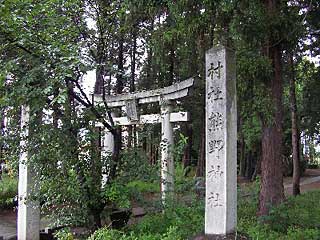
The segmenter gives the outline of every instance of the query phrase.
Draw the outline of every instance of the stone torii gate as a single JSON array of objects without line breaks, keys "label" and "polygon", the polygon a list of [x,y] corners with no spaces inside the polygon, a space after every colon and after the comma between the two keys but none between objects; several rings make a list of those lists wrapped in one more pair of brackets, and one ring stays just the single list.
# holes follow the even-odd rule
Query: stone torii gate
[{"label": "stone torii gate", "polygon": [[[173,130],[172,123],[179,122],[185,122],[190,120],[190,116],[188,112],[172,112],[172,101],[182,98],[188,95],[190,89],[193,85],[195,79],[191,78],[164,88],[154,90],[125,94],[114,96],[106,96],[105,101],[109,109],[120,107],[124,108],[127,116],[123,117],[114,117],[113,121],[115,125],[124,126],[146,124],[150,124],[161,123],[161,194],[163,203],[167,199],[167,195],[174,191],[174,167],[173,156],[170,148],[173,144]],[[138,115],[137,109],[137,105],[150,103],[159,102],[161,109],[160,114]],[[114,144],[113,136],[109,131],[105,131],[104,140],[104,151],[112,152]],[[95,103],[100,104],[105,102],[100,94],[94,94]],[[102,126],[99,122],[96,126]],[[104,180],[107,178],[104,175]]]}]

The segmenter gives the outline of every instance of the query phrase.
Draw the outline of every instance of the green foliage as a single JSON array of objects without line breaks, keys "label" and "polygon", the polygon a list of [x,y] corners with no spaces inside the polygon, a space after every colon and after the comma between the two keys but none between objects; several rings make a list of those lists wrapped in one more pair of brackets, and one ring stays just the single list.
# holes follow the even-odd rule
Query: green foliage
[{"label": "green foliage", "polygon": [[[278,239],[282,240],[301,239],[318,239],[320,231],[319,220],[319,215],[320,207],[319,205],[320,191],[309,192],[296,197],[291,197],[283,204],[276,208],[273,208],[268,217],[262,220],[256,214],[258,203],[258,198],[260,181],[259,179],[254,183],[239,189],[238,206],[238,232],[247,236],[251,239],[264,239],[269,240]],[[97,230],[88,240],[106,240],[110,239],[129,240],[159,240],[166,239],[170,240],[179,239],[187,239],[202,232],[204,224],[204,201],[197,199],[189,203],[177,202],[170,202],[164,212],[153,213],[146,216],[138,223],[130,226],[120,231],[104,228]]]},{"label": "green foliage", "polygon": [[123,233],[117,230],[111,230],[107,228],[100,228],[102,229],[96,230],[94,234],[89,237],[88,240],[110,240],[117,239],[121,240],[123,236]]},{"label": "green foliage", "polygon": [[14,198],[16,198],[18,193],[18,182],[16,178],[15,177],[11,177],[3,173],[2,178],[0,181],[0,208],[12,208],[14,205]]},{"label": "green foliage", "polygon": [[320,235],[320,229],[318,228],[311,228],[313,229],[305,228],[298,228],[290,227],[288,230],[286,239],[291,240],[318,240]]},{"label": "green foliage", "polygon": [[297,78],[298,82],[300,82],[301,88],[301,94],[300,92],[301,98],[300,105],[302,120],[301,128],[308,135],[311,137],[320,133],[320,128],[319,124],[320,120],[318,112],[320,111],[320,101],[318,95],[320,88],[320,72],[319,67],[316,67],[314,63],[312,63],[306,59],[302,59],[300,63],[296,66]]},{"label": "green foliage", "polygon": [[314,191],[294,197],[289,197],[287,201],[271,211],[269,216],[266,219],[270,224],[272,228],[278,231],[286,231],[289,227],[294,228],[313,229],[320,228],[320,214],[319,199],[320,191]]},{"label": "green foliage", "polygon": [[110,239],[129,240],[174,240],[185,239],[196,234],[201,231],[203,226],[204,207],[202,201],[194,201],[191,205],[178,204],[176,203],[171,205],[162,213],[155,213],[147,216],[139,223],[129,228],[126,232],[122,232],[115,230],[111,230],[107,228],[103,228],[95,232],[88,240],[106,240]]},{"label": "green foliage", "polygon": [[158,165],[154,166],[149,163],[146,153],[139,149],[134,148],[123,152],[121,157],[122,159],[122,163],[119,170],[119,175],[117,180],[122,183],[125,184],[129,182],[138,180],[151,182],[154,181],[158,181],[159,177],[159,171]]},{"label": "green foliage", "polygon": [[178,139],[176,139],[175,143],[171,150],[173,154],[174,160],[176,162],[181,162],[182,157],[185,146],[187,143],[188,137],[185,136],[181,133],[179,133]]},{"label": "green foliage", "polygon": [[189,167],[185,169],[184,168],[182,163],[179,162],[175,164],[175,182],[176,186],[175,187],[175,191],[180,194],[191,194],[195,187],[195,185],[197,181],[197,179],[192,176],[193,177],[186,176],[186,171],[192,170],[191,167]]},{"label": "green foliage", "polygon": [[159,181],[151,182],[144,181],[138,180],[134,181],[132,181],[127,184],[127,187],[132,191],[137,191],[143,193],[159,193],[160,191],[160,185]]},{"label": "green foliage", "polygon": [[281,239],[285,240],[298,239],[318,239],[320,231],[319,218],[319,214],[320,208],[319,204],[320,191],[309,192],[296,197],[291,197],[284,203],[270,211],[270,215],[261,219],[256,216],[257,206],[257,197],[256,186],[251,189],[251,196],[247,194],[250,193],[250,189],[245,189],[244,194],[247,197],[240,197],[238,203],[238,231],[246,234],[253,239]]},{"label": "green foliage", "polygon": [[116,207],[121,208],[128,208],[130,207],[129,194],[128,188],[126,186],[118,184],[119,183],[113,183],[109,185],[106,188],[104,192],[104,196],[106,200],[112,203],[116,204]]},{"label": "green foliage", "polygon": [[122,232],[115,230],[104,228],[106,229],[101,229],[97,231],[91,236],[90,236],[88,240],[182,240],[182,238],[178,235],[177,231],[178,232],[176,227],[169,227],[168,231],[166,233],[162,234],[155,234],[149,233],[143,234],[138,236],[133,233],[129,234],[126,234]]},{"label": "green foliage", "polygon": [[73,240],[74,238],[71,232],[70,228],[65,228],[61,229],[56,232],[55,233],[54,235],[57,240]]},{"label": "green foliage", "polygon": [[141,221],[138,225],[133,227],[132,231],[138,234],[142,234],[149,231],[152,233],[164,234],[168,231],[170,227],[177,227],[177,236],[180,236],[180,238],[184,239],[194,235],[202,231],[203,226],[204,208],[204,204],[202,201],[196,200],[189,205],[174,203],[166,208],[164,213],[159,213],[148,216]]},{"label": "green foliage", "polygon": [[[241,1],[212,0],[186,1],[108,1],[52,0],[37,1],[25,0],[7,0],[0,2],[0,109],[5,111],[10,120],[3,140],[8,146],[10,165],[16,166],[19,153],[19,124],[21,104],[29,104],[32,109],[30,145],[32,150],[30,160],[40,178],[41,195],[37,196],[44,203],[43,210],[50,213],[58,224],[69,224],[84,223],[89,220],[90,211],[98,212],[105,208],[105,203],[116,204],[120,207],[128,207],[132,197],[141,193],[159,193],[159,166],[151,166],[144,151],[137,149],[122,152],[115,179],[101,190],[101,174],[103,167],[107,168],[115,164],[110,157],[100,161],[98,150],[94,146],[98,135],[90,124],[105,115],[105,107],[92,106],[81,86],[87,70],[96,68],[97,78],[108,80],[122,77],[122,83],[126,88],[129,84],[128,68],[134,66],[130,59],[136,54],[136,61],[132,76],[136,89],[147,89],[166,86],[191,76],[196,76],[194,96],[176,105],[191,112],[194,117],[192,124],[194,131],[192,140],[194,149],[199,149],[203,118],[204,100],[204,51],[218,42],[235,48],[237,56],[237,75],[239,112],[241,117],[241,133],[245,140],[247,152],[256,147],[261,139],[261,119],[270,123],[274,108],[266,86],[272,74],[272,63],[263,55],[267,45],[280,44],[285,51],[296,49],[298,41],[312,53],[315,48],[319,50],[317,37],[310,38],[309,29],[318,31],[319,5],[315,0],[305,5],[304,1],[281,2],[281,9],[271,16],[266,14],[264,3],[251,0]],[[296,70],[303,100],[303,129],[311,133],[319,133],[319,99],[317,95],[319,91],[318,70],[315,66],[303,63]],[[140,238],[177,239],[185,236],[183,232],[189,233],[196,231],[189,226],[184,226],[181,219],[187,219],[188,215],[183,211],[184,205],[175,212],[155,215],[153,221],[156,226],[163,224],[165,228],[154,234],[144,235],[138,231]],[[258,228],[252,220],[257,202],[257,196],[255,191],[252,200],[245,204],[240,203],[239,212],[243,211],[239,225],[245,230],[244,222],[253,223],[250,233],[267,237],[268,229],[264,226]],[[194,187],[194,179],[186,178],[181,165],[176,165],[177,194],[184,194]],[[176,162],[180,161],[187,138],[181,134],[173,150]],[[91,17],[96,26],[90,29],[87,19]],[[120,55],[124,56],[125,67],[120,68]],[[306,46],[306,37],[316,47]],[[156,139],[159,135],[159,129],[152,131]],[[133,236],[110,231],[110,234],[119,234],[126,237]],[[14,189],[13,183],[1,187]],[[133,42],[138,42],[137,50],[133,48]],[[154,106],[147,111],[158,110],[158,106]],[[292,234],[301,230],[292,228]],[[282,29],[293,28],[289,33]],[[16,187],[8,196],[16,193]],[[9,74],[12,80],[5,80]],[[96,110],[99,116],[93,113],[92,109]],[[309,13],[304,16],[298,12]],[[110,85],[110,93],[114,91]]]}]

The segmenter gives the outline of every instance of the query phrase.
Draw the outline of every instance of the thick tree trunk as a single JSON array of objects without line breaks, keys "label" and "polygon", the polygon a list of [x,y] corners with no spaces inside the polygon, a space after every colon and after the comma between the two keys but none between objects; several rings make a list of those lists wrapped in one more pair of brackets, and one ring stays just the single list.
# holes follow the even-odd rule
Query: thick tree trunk
[{"label": "thick tree trunk", "polygon": [[300,194],[300,164],[299,137],[298,122],[297,111],[295,83],[294,68],[293,57],[291,54],[290,59],[291,72],[290,85],[290,96],[291,114],[292,136],[291,134],[292,142],[292,149],[293,171],[293,177],[292,181],[293,187],[293,195],[295,196]]},{"label": "thick tree trunk", "polygon": [[278,45],[268,49],[269,57],[273,65],[273,74],[270,83],[267,87],[272,92],[270,94],[274,111],[272,114],[271,119],[263,119],[262,140],[262,150],[261,173],[261,186],[259,200],[259,215],[267,215],[271,206],[279,204],[284,200],[283,175],[282,170],[282,147],[283,143],[282,139],[283,135],[282,124],[283,119],[282,102],[282,96],[283,90],[282,86],[281,65],[281,50]]}]

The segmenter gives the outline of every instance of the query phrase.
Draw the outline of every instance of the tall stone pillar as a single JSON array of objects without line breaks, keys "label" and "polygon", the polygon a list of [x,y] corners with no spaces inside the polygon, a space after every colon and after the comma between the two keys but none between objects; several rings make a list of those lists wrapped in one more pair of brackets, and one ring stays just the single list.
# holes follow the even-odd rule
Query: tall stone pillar
[{"label": "tall stone pillar", "polygon": [[237,162],[237,125],[236,92],[235,58],[233,52],[225,47],[220,46],[210,49],[206,54],[206,193],[205,216],[205,234],[210,235],[225,235],[234,233],[236,230],[237,208],[237,188],[236,184]]},{"label": "tall stone pillar", "polygon": [[31,193],[35,190],[35,184],[34,176],[32,168],[28,163],[28,156],[29,158],[27,147],[28,149],[27,139],[29,132],[28,128],[29,118],[30,120],[29,107],[27,106],[22,106],[21,113],[21,121],[22,139],[20,143],[21,153],[20,151],[19,168],[18,198],[18,211],[17,232],[18,240],[38,240],[40,236],[40,211],[39,202],[35,201],[30,198]]},{"label": "tall stone pillar", "polygon": [[173,130],[172,123],[170,123],[170,114],[172,110],[171,102],[167,101],[163,101],[161,104],[161,142],[160,146],[161,148],[161,188],[162,200],[163,204],[167,200],[169,195],[173,193],[174,189],[174,164],[172,151],[173,141]]}]

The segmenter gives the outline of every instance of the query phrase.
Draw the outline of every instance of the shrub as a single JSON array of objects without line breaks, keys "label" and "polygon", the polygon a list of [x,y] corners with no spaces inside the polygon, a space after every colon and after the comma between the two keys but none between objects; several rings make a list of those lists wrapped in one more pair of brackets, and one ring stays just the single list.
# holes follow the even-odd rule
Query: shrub
[{"label": "shrub", "polygon": [[275,208],[270,211],[270,215],[266,219],[270,224],[272,228],[278,231],[287,232],[288,227],[295,228],[302,228],[307,229],[320,228],[320,208],[319,203],[320,195],[320,191],[313,191],[294,197],[293,196],[289,197],[287,201]]},{"label": "shrub", "polygon": [[10,208],[14,207],[14,198],[17,196],[18,192],[18,182],[16,178],[7,176],[8,175],[3,175],[2,178],[2,180],[0,180],[0,208]]},{"label": "shrub", "polygon": [[168,205],[165,212],[157,213],[146,216],[140,223],[131,227],[125,232],[103,228],[95,232],[88,240],[161,240],[181,240],[197,234],[197,233],[202,231],[203,226],[204,208],[203,203],[195,202],[188,206],[183,204],[176,204]]},{"label": "shrub", "polygon": [[104,228],[100,229],[90,236],[88,240],[182,240],[182,239],[179,235],[177,229],[177,227],[169,227],[167,231],[168,232],[166,232],[162,234],[155,234],[148,232],[137,235],[132,232],[129,234],[115,230]]},{"label": "shrub", "polygon": [[[251,197],[243,198],[239,197],[238,206],[238,231],[247,235],[252,239],[281,239],[286,240],[299,239],[320,239],[320,207],[319,203],[320,195],[320,191],[309,192],[295,197],[289,197],[287,201],[280,205],[271,209],[270,214],[262,219],[259,219],[256,215],[258,204],[256,186],[252,186],[245,190],[246,194]],[[264,219],[264,223],[260,221]]]},{"label": "shrub", "polygon": [[134,180],[136,181],[129,182],[127,185],[128,188],[133,190],[136,191],[143,193],[153,193],[160,192],[160,182],[149,182],[138,180]]},{"label": "shrub", "polygon": [[287,236],[287,240],[319,240],[320,238],[320,229],[312,229],[308,228],[304,229],[300,228],[294,228],[290,227],[288,230]]},{"label": "shrub", "polygon": [[74,238],[71,232],[70,228],[64,228],[58,231],[54,234],[55,239],[62,240],[73,240]]},{"label": "shrub", "polygon": [[[258,190],[259,180],[254,184],[245,189],[246,197],[242,197],[239,193],[238,206],[238,232],[242,235],[247,235],[251,239],[255,239],[272,240],[276,239],[283,240],[313,240],[320,239],[320,207],[319,203],[320,195],[320,191],[309,192],[296,197],[291,197],[284,203],[279,206],[272,209],[269,216],[264,218],[264,223],[256,216],[258,201]],[[174,202],[167,205],[165,211],[145,216],[141,222],[126,229],[122,232],[108,229],[103,229],[99,230],[92,235],[90,240],[151,240],[177,240],[188,239],[202,232],[204,227],[204,202],[199,200],[188,204]]]}]

